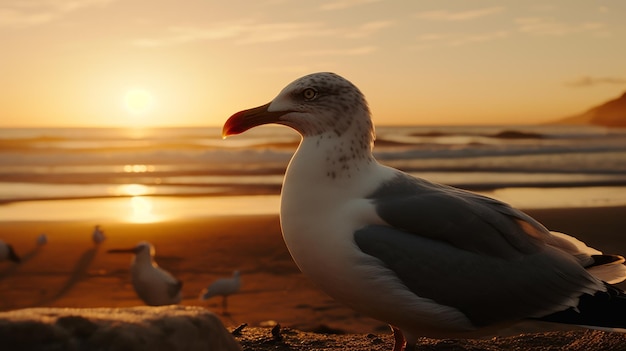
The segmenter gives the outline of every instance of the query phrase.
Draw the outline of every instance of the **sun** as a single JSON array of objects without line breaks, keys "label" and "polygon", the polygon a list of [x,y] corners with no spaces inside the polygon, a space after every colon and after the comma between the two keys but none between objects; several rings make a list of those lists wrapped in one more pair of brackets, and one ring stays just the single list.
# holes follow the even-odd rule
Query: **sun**
[{"label": "sun", "polygon": [[124,98],[124,106],[128,112],[134,115],[143,115],[149,112],[153,107],[154,103],[154,99],[152,94],[146,90],[137,88],[126,91]]}]

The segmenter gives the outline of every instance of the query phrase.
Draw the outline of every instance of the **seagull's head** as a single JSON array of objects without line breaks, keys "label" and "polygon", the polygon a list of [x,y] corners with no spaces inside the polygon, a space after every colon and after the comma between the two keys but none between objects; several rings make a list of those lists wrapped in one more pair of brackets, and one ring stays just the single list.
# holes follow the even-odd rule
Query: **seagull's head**
[{"label": "seagull's head", "polygon": [[239,112],[231,116],[224,124],[222,133],[223,137],[242,133],[256,126],[273,123],[289,126],[299,132],[303,137],[318,135],[329,132],[340,136],[352,126],[356,124],[363,133],[373,138],[373,130],[368,105],[363,95],[357,87],[344,78],[336,74],[328,72],[312,74],[299,78],[287,86],[268,104]]},{"label": "seagull's head", "polygon": [[155,251],[154,247],[148,241],[143,241],[138,243],[138,244],[131,248],[125,249],[111,249],[107,251],[110,253],[130,253],[135,254],[136,257],[144,257],[151,258],[155,255]]},{"label": "seagull's head", "polygon": [[155,250],[153,245],[146,241],[142,241],[135,246],[134,250],[136,255],[145,255],[150,257],[154,257],[155,253]]}]

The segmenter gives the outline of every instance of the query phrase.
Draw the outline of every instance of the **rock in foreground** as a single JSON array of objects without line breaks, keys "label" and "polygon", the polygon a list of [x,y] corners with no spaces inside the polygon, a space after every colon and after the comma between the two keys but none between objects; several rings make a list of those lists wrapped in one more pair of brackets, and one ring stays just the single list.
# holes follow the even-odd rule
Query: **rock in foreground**
[{"label": "rock in foreground", "polygon": [[[324,334],[300,331],[289,328],[265,328],[241,326],[234,331],[235,337],[225,328],[217,316],[201,307],[177,306],[160,307],[106,308],[79,309],[75,308],[32,308],[0,313],[0,351],[53,351],[62,350],[77,351],[90,350],[105,351],[164,350],[196,351],[236,351],[281,351],[304,350],[328,351],[335,350],[370,351],[387,351],[392,348],[393,339],[390,333],[381,335],[367,334]],[[495,351],[499,350],[578,351],[599,350],[612,351],[625,350],[626,334],[587,330],[533,333],[476,340],[457,339],[419,339],[418,350],[450,350]]]},{"label": "rock in foreground", "polygon": [[136,350],[169,351],[177,350],[192,351],[198,350],[233,351],[241,349],[230,333],[225,328],[217,316],[201,307],[178,306],[148,307],[143,306],[128,308],[32,308],[0,313],[0,337],[2,350],[27,350],[58,351],[106,350],[127,351]]}]

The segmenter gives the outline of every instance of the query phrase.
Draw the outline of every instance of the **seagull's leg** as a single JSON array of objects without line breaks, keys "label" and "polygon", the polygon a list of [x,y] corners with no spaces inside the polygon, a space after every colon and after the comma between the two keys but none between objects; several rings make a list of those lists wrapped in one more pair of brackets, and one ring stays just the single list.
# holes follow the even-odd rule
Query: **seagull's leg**
[{"label": "seagull's leg", "polygon": [[393,332],[394,338],[394,342],[395,340],[393,351],[403,351],[405,350],[406,342],[405,338],[401,330],[395,327],[390,325],[391,328]]},{"label": "seagull's leg", "polygon": [[227,311],[227,295],[224,295],[222,301],[222,314],[224,315],[228,315],[229,313]]}]

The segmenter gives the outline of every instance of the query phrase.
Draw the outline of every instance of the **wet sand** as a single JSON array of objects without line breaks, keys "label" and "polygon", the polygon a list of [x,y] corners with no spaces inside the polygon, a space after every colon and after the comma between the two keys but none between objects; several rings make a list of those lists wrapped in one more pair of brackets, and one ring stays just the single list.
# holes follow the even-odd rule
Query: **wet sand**
[{"label": "wet sand", "polygon": [[[160,266],[169,271],[184,282],[182,304],[202,306],[220,314],[225,325],[233,327],[246,322],[250,326],[263,326],[277,322],[286,327],[307,331],[318,330],[322,327],[342,332],[388,334],[388,328],[385,324],[361,315],[337,303],[314,286],[295,266],[282,240],[278,215],[240,215],[171,220],[166,222],[150,223],[100,222],[108,239],[98,247],[91,241],[91,231],[96,223],[67,221],[5,221],[0,224],[0,238],[12,244],[23,260],[19,265],[8,262],[0,262],[0,311],[31,307],[124,307],[142,305],[131,287],[129,268],[130,256],[106,253],[107,249],[131,247],[141,240],[150,241],[156,248],[156,259]],[[568,233],[605,252],[626,254],[626,207],[621,207],[596,208],[547,209],[526,211],[551,229]],[[221,316],[221,299],[216,297],[204,303],[198,300],[199,292],[214,279],[230,276],[234,270],[241,270],[243,284],[241,292],[229,298],[229,314]],[[48,243],[40,248],[35,244],[39,233],[47,233]],[[513,332],[533,331],[534,326],[520,328]]]}]

